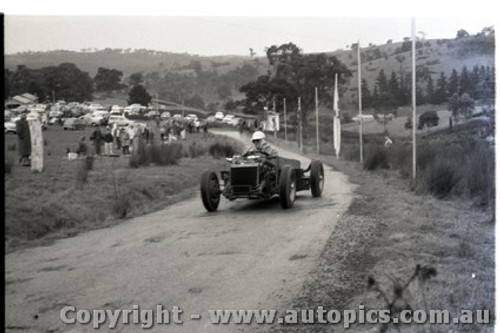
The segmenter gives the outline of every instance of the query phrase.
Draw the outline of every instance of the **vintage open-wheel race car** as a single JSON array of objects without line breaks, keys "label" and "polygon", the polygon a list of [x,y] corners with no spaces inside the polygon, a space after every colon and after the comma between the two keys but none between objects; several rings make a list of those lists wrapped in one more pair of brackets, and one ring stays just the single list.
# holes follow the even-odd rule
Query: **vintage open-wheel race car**
[{"label": "vintage open-wheel race car", "polygon": [[312,160],[307,169],[302,169],[298,160],[279,157],[272,157],[262,152],[256,151],[247,156],[236,156],[226,159],[231,163],[229,171],[205,171],[201,178],[200,188],[203,205],[209,212],[216,211],[219,205],[221,194],[231,201],[238,198],[259,199],[268,199],[274,196],[278,196],[283,209],[292,208],[296,197],[296,192],[310,189],[313,197],[321,197],[324,185],[324,171],[322,162],[318,160]]}]

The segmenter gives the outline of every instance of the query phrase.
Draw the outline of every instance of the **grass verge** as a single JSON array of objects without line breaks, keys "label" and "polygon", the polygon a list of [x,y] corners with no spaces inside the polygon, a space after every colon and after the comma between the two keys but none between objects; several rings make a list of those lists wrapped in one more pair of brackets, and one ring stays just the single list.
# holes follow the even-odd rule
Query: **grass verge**
[{"label": "grass verge", "polygon": [[[351,181],[358,184],[356,195],[347,212],[340,218],[323,251],[315,268],[299,294],[287,308],[312,309],[322,306],[326,309],[358,310],[362,304],[365,310],[387,308],[387,303],[376,293],[367,289],[369,278],[373,278],[389,296],[402,289],[395,288],[413,274],[417,265],[432,267],[438,274],[423,284],[412,284],[400,297],[414,309],[448,310],[454,316],[461,310],[490,310],[490,325],[475,324],[421,325],[388,326],[361,324],[352,325],[348,331],[430,332],[464,331],[469,332],[493,332],[494,312],[495,258],[494,212],[489,208],[476,205],[473,201],[456,198],[452,200],[441,200],[429,195],[417,195],[409,190],[408,183],[403,181],[398,171],[390,170],[366,171],[356,162],[338,161],[331,157],[321,156],[322,160],[349,176]],[[333,332],[346,331],[341,325],[294,325],[286,328],[291,332]]]},{"label": "grass verge", "polygon": [[[158,144],[151,150],[153,158],[151,165],[131,168],[128,156],[70,160],[64,157],[64,146],[69,144],[60,142],[62,137],[70,140],[69,133],[57,132],[57,128],[46,134],[49,138],[48,142],[59,142],[59,146],[52,147],[57,154],[46,155],[44,172],[36,174],[29,169],[13,163],[15,156],[6,152],[6,164],[10,169],[5,175],[5,250],[9,252],[26,247],[45,244],[59,238],[69,237],[88,230],[104,228],[120,223],[122,219],[136,216],[157,210],[193,195],[196,191],[202,173],[208,169],[224,169],[227,164],[226,160],[207,154],[209,148],[217,144],[232,146],[236,150],[241,149],[234,141],[209,134],[193,134],[185,141],[176,143],[176,150],[182,150],[182,156],[177,152],[175,164],[161,165],[163,156]],[[73,136],[76,143],[80,136],[76,132]]]}]

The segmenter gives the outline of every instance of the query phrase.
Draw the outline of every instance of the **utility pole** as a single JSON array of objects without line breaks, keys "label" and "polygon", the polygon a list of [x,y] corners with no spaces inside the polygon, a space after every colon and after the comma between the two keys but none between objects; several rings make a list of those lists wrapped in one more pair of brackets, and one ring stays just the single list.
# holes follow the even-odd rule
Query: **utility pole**
[{"label": "utility pole", "polygon": [[302,153],[303,144],[302,139],[302,123],[301,104],[301,99],[302,98],[298,97],[298,108],[297,112],[298,126],[298,138],[299,148]]},{"label": "utility pole", "polygon": [[319,88],[315,87],[315,97],[316,115],[316,149],[318,156],[320,151],[319,142],[319,117],[318,98],[318,89]]},{"label": "utility pole", "polygon": [[359,139],[360,159],[360,163],[363,163],[363,127],[362,106],[362,99],[361,78],[361,62],[360,49],[361,49],[360,45],[360,41],[358,40],[357,56],[358,66],[358,96],[359,118]]},{"label": "utility pole", "polygon": [[411,22],[412,44],[412,132],[413,168],[413,179],[416,180],[416,74],[415,45],[415,18],[412,18]]}]

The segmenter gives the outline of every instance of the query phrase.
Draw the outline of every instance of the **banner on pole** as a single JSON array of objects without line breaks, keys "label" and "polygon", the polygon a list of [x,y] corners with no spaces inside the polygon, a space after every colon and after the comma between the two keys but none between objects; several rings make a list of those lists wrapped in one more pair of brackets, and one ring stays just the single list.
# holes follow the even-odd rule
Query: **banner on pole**
[{"label": "banner on pole", "polygon": [[338,74],[335,75],[334,99],[333,107],[334,111],[333,132],[333,138],[334,148],[337,159],[339,158],[340,149],[341,143],[341,126],[339,113],[338,98],[339,100],[338,91]]}]

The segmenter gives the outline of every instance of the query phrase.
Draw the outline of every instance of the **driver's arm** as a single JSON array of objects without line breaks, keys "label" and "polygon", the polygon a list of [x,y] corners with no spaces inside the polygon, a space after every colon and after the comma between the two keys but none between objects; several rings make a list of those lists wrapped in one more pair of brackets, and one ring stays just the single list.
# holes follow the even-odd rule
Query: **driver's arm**
[{"label": "driver's arm", "polygon": [[262,147],[261,150],[266,153],[271,157],[277,157],[278,155],[277,151],[273,148],[272,147],[269,143],[265,142]]}]

